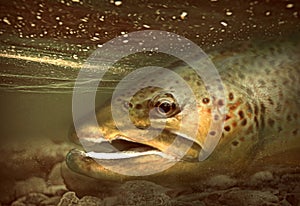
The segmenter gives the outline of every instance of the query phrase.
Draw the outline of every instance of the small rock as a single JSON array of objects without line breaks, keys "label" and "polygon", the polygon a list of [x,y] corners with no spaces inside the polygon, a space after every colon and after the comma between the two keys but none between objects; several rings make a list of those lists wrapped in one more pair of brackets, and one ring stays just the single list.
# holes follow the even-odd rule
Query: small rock
[{"label": "small rock", "polygon": [[77,205],[79,203],[79,199],[76,196],[75,192],[68,192],[64,194],[60,200],[58,204],[58,206],[66,206]]},{"label": "small rock", "polygon": [[236,185],[238,181],[226,175],[218,175],[210,178],[206,183],[208,186],[220,189],[227,189]]},{"label": "small rock", "polygon": [[250,177],[250,181],[249,184],[251,185],[255,185],[262,184],[264,182],[269,182],[273,180],[274,178],[273,174],[269,171],[261,171],[259,172],[258,172],[254,174]]},{"label": "small rock", "polygon": [[119,202],[123,205],[136,205],[140,206],[155,205],[163,205],[167,206],[171,205],[171,198],[164,193],[169,189],[167,189],[154,183],[146,181],[129,181],[122,185],[120,194],[118,197]]},{"label": "small rock", "polygon": [[232,190],[230,191],[225,193],[221,196],[219,201],[223,204],[235,206],[235,205],[240,206],[244,206],[242,205],[249,206],[256,206],[271,205],[277,203],[278,205],[279,200],[277,196],[268,191],[248,190]]},{"label": "small rock", "polygon": [[18,181],[15,186],[15,191],[16,197],[20,197],[25,195],[29,193],[43,193],[46,189],[47,187],[45,182],[44,179],[37,177],[32,177],[28,179],[23,181]]},{"label": "small rock", "polygon": [[51,197],[47,199],[42,201],[40,204],[42,206],[53,205],[57,205],[59,202],[61,198],[61,196],[53,196],[55,197]]},{"label": "small rock", "polygon": [[81,206],[87,206],[85,205],[92,206],[101,206],[103,205],[102,200],[96,197],[90,196],[83,196],[85,197],[81,198],[78,205]]},{"label": "small rock", "polygon": [[45,194],[50,195],[62,195],[66,192],[68,191],[65,185],[54,185],[47,187],[45,191],[44,192]]},{"label": "small rock", "polygon": [[12,203],[12,206],[35,205],[40,205],[40,203],[48,199],[49,198],[45,195],[40,193],[29,193],[31,194],[26,194],[28,195],[22,197],[18,199]]}]

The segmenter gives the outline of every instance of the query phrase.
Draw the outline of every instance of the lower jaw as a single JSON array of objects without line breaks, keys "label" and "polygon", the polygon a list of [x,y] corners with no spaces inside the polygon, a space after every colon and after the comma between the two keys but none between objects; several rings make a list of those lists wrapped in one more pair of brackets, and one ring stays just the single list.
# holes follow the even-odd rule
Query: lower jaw
[{"label": "lower jaw", "polygon": [[90,152],[86,153],[79,150],[75,149],[71,150],[67,156],[67,164],[70,169],[76,172],[99,179],[104,179],[114,181],[122,180],[126,177],[130,177],[145,176],[156,174],[164,171],[176,164],[179,160],[171,156],[159,151],[155,150],[148,151],[142,152],[132,152],[132,151],[113,153],[102,153]]}]

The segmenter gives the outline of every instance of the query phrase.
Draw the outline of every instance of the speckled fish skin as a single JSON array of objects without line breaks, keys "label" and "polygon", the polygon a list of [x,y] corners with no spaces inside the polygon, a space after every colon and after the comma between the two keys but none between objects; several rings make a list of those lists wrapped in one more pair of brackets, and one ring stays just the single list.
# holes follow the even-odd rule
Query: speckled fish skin
[{"label": "speckled fish skin", "polygon": [[[143,177],[133,177],[121,175],[107,170],[79,150],[71,150],[67,157],[67,164],[73,171],[102,180],[119,181],[134,179],[145,179],[157,182],[161,184],[171,184],[179,178],[184,182],[193,180],[212,171],[232,172],[237,171],[245,171],[246,167],[252,164],[258,159],[268,157],[288,151],[296,151],[295,155],[299,158],[300,137],[300,38],[295,37],[287,40],[259,41],[244,42],[234,47],[221,48],[209,53],[210,57],[218,70],[225,87],[227,113],[221,139],[211,156],[203,162],[181,161],[167,170],[157,174]],[[200,124],[197,140],[201,144],[209,131],[207,126],[212,120],[211,113],[212,101],[209,97],[204,86],[193,71],[177,67],[176,71],[184,78],[194,90],[198,101],[199,114],[205,116],[206,120]],[[104,133],[104,137],[110,140],[114,139],[116,135],[122,135],[117,131],[109,113],[109,104],[99,109],[97,114],[100,125],[100,130]],[[145,99],[134,97],[131,101],[133,109],[139,104],[140,109],[131,111],[135,114],[142,113],[133,117],[133,122],[146,123],[140,119],[144,111],[148,111],[145,104],[148,93],[144,91]],[[146,144],[163,150],[172,139],[172,134],[165,130],[160,139]],[[190,149],[188,154],[195,155],[200,150],[197,146]],[[74,131],[71,136],[76,138]],[[217,102],[222,106],[223,102]],[[215,119],[221,118],[214,116]]]}]

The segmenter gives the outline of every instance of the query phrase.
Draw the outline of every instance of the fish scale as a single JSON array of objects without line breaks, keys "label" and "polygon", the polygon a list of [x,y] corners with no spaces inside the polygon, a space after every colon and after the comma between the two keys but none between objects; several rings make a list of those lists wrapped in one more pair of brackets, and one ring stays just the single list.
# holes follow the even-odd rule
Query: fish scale
[{"label": "fish scale", "polygon": [[[300,38],[290,38],[286,39],[278,39],[270,41],[254,41],[244,42],[228,47],[219,48],[209,52],[209,56],[218,70],[223,84],[226,100],[210,98],[208,90],[212,88],[223,89],[214,86],[215,82],[205,85],[195,71],[186,66],[181,66],[172,68],[191,88],[196,98],[199,117],[198,133],[195,142],[184,158],[173,167],[167,170],[164,174],[174,174],[185,176],[195,170],[204,172],[208,167],[222,170],[229,169],[243,168],[252,161],[286,151],[300,148],[300,136],[299,132],[300,118]],[[186,95],[184,90],[174,90],[173,86],[179,83],[167,74],[155,74],[142,77],[139,82],[135,82],[135,86],[145,87],[132,97],[125,99],[123,95],[117,98],[127,106],[119,109],[129,109],[130,118],[137,128],[146,128],[150,125],[149,116],[149,102],[162,92],[162,88],[149,87],[145,86],[151,82],[165,82],[163,91],[181,101],[185,106],[191,104],[192,97]],[[174,141],[180,120],[184,112],[188,114],[193,112],[182,107],[182,111],[168,118],[165,128],[158,138],[148,141],[142,141],[136,137],[137,132],[133,130],[126,132],[127,136],[116,129],[115,123],[109,113],[111,109],[109,103],[100,108],[97,113],[99,128],[105,138],[111,142],[120,136],[124,136],[132,141],[151,146],[165,153],[171,152],[166,148]],[[123,180],[128,178],[117,174],[106,177],[108,171],[93,161],[86,161],[86,154],[76,151],[71,151],[68,156],[67,163],[72,170],[95,178],[115,181],[119,179]],[[199,150],[204,145],[207,135],[220,135],[218,130],[210,130],[211,121],[218,121],[224,117],[224,125],[219,143],[209,158],[202,162],[190,162],[190,159],[197,158]],[[226,106],[226,115],[222,116],[216,114],[212,116],[213,104],[219,107]],[[144,179],[157,180],[161,183],[165,181],[164,177],[151,176]],[[187,137],[190,131],[187,129],[179,134]],[[189,179],[200,176],[192,174]],[[72,137],[78,138],[73,130]],[[123,122],[124,129],[129,122]],[[191,129],[194,123],[190,121]]]}]

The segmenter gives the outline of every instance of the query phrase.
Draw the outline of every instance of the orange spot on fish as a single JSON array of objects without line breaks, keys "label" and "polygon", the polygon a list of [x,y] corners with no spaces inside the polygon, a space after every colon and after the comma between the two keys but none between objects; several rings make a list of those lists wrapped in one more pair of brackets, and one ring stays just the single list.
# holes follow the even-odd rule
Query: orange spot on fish
[{"label": "orange spot on fish", "polygon": [[238,126],[237,125],[237,122],[233,122],[232,125],[234,127]]}]

